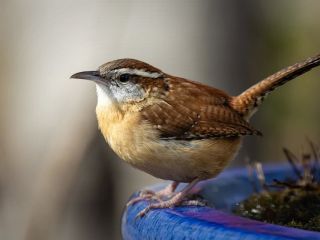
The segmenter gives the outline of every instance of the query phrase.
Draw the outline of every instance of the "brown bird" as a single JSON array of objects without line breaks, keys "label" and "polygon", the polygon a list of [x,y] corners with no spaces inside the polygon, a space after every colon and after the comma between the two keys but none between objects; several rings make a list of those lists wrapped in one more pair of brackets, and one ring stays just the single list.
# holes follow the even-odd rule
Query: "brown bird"
[{"label": "brown bird", "polygon": [[[196,82],[170,75],[144,62],[133,59],[121,59],[112,61],[102,65],[97,71],[82,72],[74,74],[72,78],[92,80],[96,83],[98,101],[96,111],[99,127],[106,140],[119,157],[131,165],[156,177],[174,182],[160,192],[144,191],[138,197],[130,201],[129,205],[144,199],[155,199],[159,202],[152,203],[140,213],[140,217],[152,208],[169,208],[180,204],[195,184],[202,180],[217,176],[229,163],[235,156],[240,147],[243,136],[250,135],[262,135],[259,131],[253,128],[248,121],[268,94],[276,88],[319,65],[320,61],[320,55],[312,57],[281,70],[251,87],[238,96],[230,96],[221,90]],[[174,192],[180,182],[190,183],[182,191]]]}]

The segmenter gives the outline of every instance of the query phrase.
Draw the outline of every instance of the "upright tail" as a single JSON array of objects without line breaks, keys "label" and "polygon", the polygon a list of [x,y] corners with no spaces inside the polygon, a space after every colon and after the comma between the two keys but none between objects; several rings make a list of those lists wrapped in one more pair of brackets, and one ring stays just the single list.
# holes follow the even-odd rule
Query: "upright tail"
[{"label": "upright tail", "polygon": [[271,92],[280,86],[293,79],[301,75],[315,67],[320,65],[320,54],[319,54],[303,61],[283,69],[270,76],[256,84],[251,87],[239,95],[232,98],[230,105],[247,119],[248,119],[254,114],[258,107],[263,101],[266,96]]}]

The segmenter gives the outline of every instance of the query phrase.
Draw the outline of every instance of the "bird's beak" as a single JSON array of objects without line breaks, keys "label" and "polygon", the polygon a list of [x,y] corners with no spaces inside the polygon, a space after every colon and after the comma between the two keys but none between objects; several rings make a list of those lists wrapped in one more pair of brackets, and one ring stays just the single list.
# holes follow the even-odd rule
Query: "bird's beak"
[{"label": "bird's beak", "polygon": [[72,75],[70,78],[79,79],[89,80],[97,82],[102,82],[103,80],[103,79],[100,75],[99,71],[83,71],[85,72],[80,72]]}]

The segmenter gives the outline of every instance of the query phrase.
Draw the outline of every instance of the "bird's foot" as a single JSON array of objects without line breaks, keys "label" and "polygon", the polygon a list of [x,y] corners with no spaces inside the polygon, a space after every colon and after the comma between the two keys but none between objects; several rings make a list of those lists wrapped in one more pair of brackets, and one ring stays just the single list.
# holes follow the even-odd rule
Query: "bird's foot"
[{"label": "bird's foot", "polygon": [[178,193],[170,199],[165,201],[163,201],[156,203],[152,203],[148,205],[148,206],[138,213],[137,218],[145,216],[151,209],[169,208],[173,208],[173,207],[178,205],[183,201],[183,197],[184,197],[181,193]]},{"label": "bird's foot", "polygon": [[136,203],[140,201],[147,200],[155,200],[159,202],[164,202],[162,201],[166,200],[171,197],[175,194],[174,191],[178,185],[180,183],[176,182],[173,182],[170,184],[165,188],[157,192],[156,192],[149,190],[144,190],[139,193],[139,196],[132,199],[127,203],[127,207]]},{"label": "bird's foot", "polygon": [[179,183],[177,182],[173,182],[170,184],[165,188],[161,190],[156,193],[157,194],[159,198],[163,199],[167,199],[171,197],[175,194],[174,192],[177,187]]},{"label": "bird's foot", "polygon": [[189,205],[187,206],[193,205],[200,206],[198,205],[204,206],[204,204],[197,200],[189,200],[187,199],[184,203],[184,199],[192,188],[199,180],[195,179],[195,180],[186,186],[182,191],[177,193],[170,198],[166,200],[161,201],[157,203],[152,203],[148,206],[138,213],[137,218],[145,216],[151,209],[155,209],[172,208],[179,205]]},{"label": "bird's foot", "polygon": [[151,191],[147,190],[145,190],[140,192],[139,196],[132,199],[127,203],[127,207],[128,207],[137,203],[137,202],[145,200],[145,201],[149,200],[153,200],[162,201],[162,199],[158,196],[157,196],[156,192]]},{"label": "bird's foot", "polygon": [[164,201],[157,203],[153,203],[148,206],[141,211],[139,213],[136,218],[145,216],[151,209],[170,208],[172,208],[176,206],[202,206],[200,207],[208,206],[208,202],[200,198],[196,199],[182,199],[178,196],[176,196],[180,193],[177,193],[174,197],[166,201]]}]

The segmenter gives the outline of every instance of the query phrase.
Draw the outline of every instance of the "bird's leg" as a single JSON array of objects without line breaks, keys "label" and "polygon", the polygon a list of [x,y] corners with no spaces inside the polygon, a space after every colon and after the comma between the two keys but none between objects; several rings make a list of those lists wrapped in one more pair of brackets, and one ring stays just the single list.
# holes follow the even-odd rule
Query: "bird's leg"
[{"label": "bird's leg", "polygon": [[163,189],[157,192],[156,193],[157,196],[161,198],[165,197],[167,198],[171,197],[174,192],[179,184],[179,182],[173,181],[172,183],[167,186]]},{"label": "bird's leg", "polygon": [[140,201],[144,200],[148,200],[155,199],[153,200],[163,201],[163,198],[167,198],[171,197],[175,190],[179,184],[179,182],[174,181],[171,183],[163,189],[157,192],[156,192],[149,190],[145,190],[141,192],[140,193],[138,197],[134,198],[127,203],[127,207],[128,206],[132,205]]},{"label": "bird's leg", "polygon": [[[139,213],[137,216],[138,217],[142,217],[148,212],[152,209],[163,208],[173,208],[173,207],[178,205],[181,204],[185,197],[186,196],[187,196],[190,191],[199,181],[197,178],[190,183],[181,191],[177,193],[171,198],[165,201],[163,201],[156,203],[152,203],[147,207],[140,212]],[[194,202],[194,205],[198,205],[197,202]]]}]

